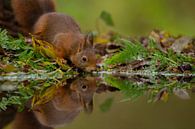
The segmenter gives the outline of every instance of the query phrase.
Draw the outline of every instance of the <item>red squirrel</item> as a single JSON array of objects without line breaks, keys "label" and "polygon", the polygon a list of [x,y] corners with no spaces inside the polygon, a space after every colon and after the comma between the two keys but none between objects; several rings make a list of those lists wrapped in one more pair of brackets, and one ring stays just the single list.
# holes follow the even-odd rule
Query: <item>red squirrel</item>
[{"label": "red squirrel", "polygon": [[54,0],[11,0],[12,8],[14,13],[15,19],[17,22],[21,27],[24,32],[29,32],[37,36],[39,39],[44,40],[54,45],[55,52],[57,56],[57,57],[62,58],[68,59],[69,60],[77,67],[82,69],[86,71],[91,71],[96,69],[96,63],[97,61],[96,56],[93,45],[93,36],[89,34],[87,35],[83,34],[80,29],[79,25],[77,24],[73,18],[67,15],[56,12],[55,11],[55,5],[53,1]]}]

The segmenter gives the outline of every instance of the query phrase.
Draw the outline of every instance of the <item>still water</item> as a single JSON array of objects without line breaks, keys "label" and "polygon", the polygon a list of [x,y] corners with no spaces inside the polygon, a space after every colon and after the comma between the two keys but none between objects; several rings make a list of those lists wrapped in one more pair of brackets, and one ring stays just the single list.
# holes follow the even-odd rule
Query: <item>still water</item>
[{"label": "still water", "polygon": [[[60,83],[60,85],[55,85],[44,89],[36,88],[43,91],[40,93],[34,92],[31,98],[24,104],[25,108],[19,112],[15,110],[17,106],[13,105],[8,106],[6,111],[0,111],[0,129],[101,129],[153,129],[194,129],[195,115],[195,96],[193,87],[194,86],[194,78],[186,79],[180,80],[172,78],[167,79],[163,78],[163,79],[156,78],[157,83],[154,84],[150,79],[138,77],[125,77],[111,76],[97,77],[86,76],[84,77],[77,77],[73,79],[68,79]],[[13,95],[12,92],[16,95],[17,88],[6,91],[1,85],[1,89],[5,90],[0,95],[5,97],[5,94],[9,94]],[[5,82],[1,84],[12,85],[17,83],[9,83]],[[43,80],[38,83],[43,85]],[[23,84],[30,84],[24,81]]]}]

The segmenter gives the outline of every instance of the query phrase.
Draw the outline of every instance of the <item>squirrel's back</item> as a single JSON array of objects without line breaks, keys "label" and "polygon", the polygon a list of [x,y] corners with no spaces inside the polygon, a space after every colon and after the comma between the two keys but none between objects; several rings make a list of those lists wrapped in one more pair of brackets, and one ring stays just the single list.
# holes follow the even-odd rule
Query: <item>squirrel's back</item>
[{"label": "squirrel's back", "polygon": [[39,18],[34,27],[34,29],[33,33],[38,35],[42,36],[41,38],[46,41],[51,42],[53,42],[55,35],[61,33],[67,33],[69,32],[76,33],[80,34],[81,33],[79,25],[78,25],[72,17],[67,15],[55,12],[51,12],[43,15]]}]

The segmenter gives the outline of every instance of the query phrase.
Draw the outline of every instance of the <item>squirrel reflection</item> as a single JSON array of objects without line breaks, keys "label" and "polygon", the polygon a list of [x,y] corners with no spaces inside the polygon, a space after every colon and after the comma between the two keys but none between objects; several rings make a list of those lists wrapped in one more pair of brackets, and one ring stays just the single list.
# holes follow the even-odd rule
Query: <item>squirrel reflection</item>
[{"label": "squirrel reflection", "polygon": [[91,77],[85,77],[87,78],[82,78],[74,80],[71,84],[63,87],[59,87],[56,92],[53,99],[49,102],[43,105],[37,106],[33,112],[38,121],[43,125],[51,127],[54,127],[62,125],[69,123],[79,114],[81,110],[85,110],[85,111],[90,113],[92,111],[93,107],[93,96],[96,90],[96,79]]},{"label": "squirrel reflection", "polygon": [[20,113],[17,113],[13,122],[13,129],[54,129],[54,128],[63,126],[71,122],[78,116],[81,111],[85,111],[87,113],[91,113],[93,110],[93,99],[94,93],[101,93],[107,91],[116,91],[117,89],[105,85],[101,85],[97,86],[97,78],[93,77],[81,77],[83,78],[78,78],[74,80],[71,80],[71,82],[64,86],[59,87],[56,91],[54,96],[51,101],[47,102],[46,104],[40,105],[35,106],[32,111],[28,111],[27,109]]}]

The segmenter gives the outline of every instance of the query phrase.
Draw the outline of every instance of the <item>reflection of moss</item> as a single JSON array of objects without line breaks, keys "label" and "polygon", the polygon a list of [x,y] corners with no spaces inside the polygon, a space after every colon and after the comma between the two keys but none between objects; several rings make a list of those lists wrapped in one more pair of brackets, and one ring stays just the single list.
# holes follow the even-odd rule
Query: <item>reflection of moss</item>
[{"label": "reflection of moss", "polygon": [[7,96],[2,97],[0,103],[0,111],[2,110],[6,110],[8,106],[10,106],[17,105],[19,110],[21,111],[24,107],[25,106],[24,103],[25,103],[33,96],[34,92],[34,90],[33,89],[29,87],[25,87],[22,85],[18,87],[18,90],[12,93],[8,94],[5,95]]},{"label": "reflection of moss", "polygon": [[[6,110],[8,106],[17,106],[19,110],[22,110],[25,106],[26,102],[28,102],[31,98],[32,100],[32,106],[39,104],[43,104],[49,101],[53,96],[57,87],[61,86],[66,79],[70,78],[70,76],[65,78],[64,79],[64,80],[59,81],[54,78],[49,79],[45,80],[29,81],[17,82],[17,84],[13,83],[13,87],[14,86],[16,85],[16,89],[14,91],[6,92],[5,93],[5,97],[4,95],[1,99],[0,97],[0,111],[2,110]],[[13,82],[9,82],[8,85],[11,86]]]},{"label": "reflection of moss", "polygon": [[173,94],[174,89],[191,89],[192,86],[191,83],[183,83],[176,80],[164,79],[160,79],[158,78],[157,77],[155,81],[150,80],[149,82],[140,81],[136,81],[136,79],[131,79],[129,78],[123,79],[109,75],[105,75],[104,78],[105,82],[110,85],[119,89],[126,97],[124,100],[124,101],[129,100],[134,100],[138,98],[139,97],[146,95],[148,96],[148,101],[151,102],[161,99],[162,100],[164,100],[163,97],[168,97],[168,94]]},{"label": "reflection of moss", "polygon": [[102,112],[106,112],[109,111],[112,105],[114,99],[113,98],[109,98],[107,99],[100,105],[100,109]]},{"label": "reflection of moss", "polygon": [[120,90],[127,98],[134,99],[138,97],[143,95],[145,90],[146,90],[147,87],[142,86],[125,79],[124,80],[108,75],[108,76],[106,75],[104,79],[105,79],[106,83],[107,83],[112,86],[117,88],[120,89]]}]

